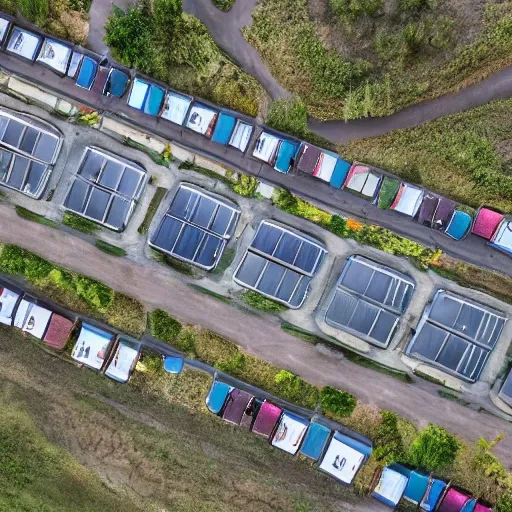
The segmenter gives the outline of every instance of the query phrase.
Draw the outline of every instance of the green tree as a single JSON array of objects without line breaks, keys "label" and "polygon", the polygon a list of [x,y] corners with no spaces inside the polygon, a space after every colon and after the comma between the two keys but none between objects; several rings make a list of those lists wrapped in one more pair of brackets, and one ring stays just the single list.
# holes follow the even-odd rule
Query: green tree
[{"label": "green tree", "polygon": [[409,457],[411,464],[428,471],[437,471],[451,466],[460,447],[459,441],[443,427],[430,424],[421,431],[413,443],[409,452]]}]

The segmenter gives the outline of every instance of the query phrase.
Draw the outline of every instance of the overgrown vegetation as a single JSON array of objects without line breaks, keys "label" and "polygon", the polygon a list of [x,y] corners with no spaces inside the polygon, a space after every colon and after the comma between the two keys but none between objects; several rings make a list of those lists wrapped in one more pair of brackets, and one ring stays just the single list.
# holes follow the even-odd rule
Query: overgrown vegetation
[{"label": "overgrown vegetation", "polygon": [[143,235],[147,234],[148,230],[161,202],[165,196],[168,191],[169,190],[163,187],[158,187],[155,192],[147,209],[146,214],[143,221],[139,227],[138,232]]},{"label": "overgrown vegetation", "polygon": [[362,244],[371,246],[394,255],[409,257],[420,268],[427,269],[429,265],[440,257],[441,252],[425,247],[418,243],[398,235],[384,228],[374,225],[366,225],[328,213],[295,196],[285,188],[276,193],[273,199],[275,205],[288,213],[306,218],[339,236],[343,238],[351,238]]},{"label": "overgrown vegetation", "polygon": [[110,255],[118,257],[123,257],[127,255],[126,251],[122,248],[113,245],[109,243],[99,239],[95,241],[95,246],[102,251]]},{"label": "overgrown vegetation", "polygon": [[181,323],[179,322],[166,312],[160,309],[158,309],[148,313],[148,324],[150,329],[151,335],[158,339],[167,343],[171,343],[178,336],[182,329]]},{"label": "overgrown vegetation", "polygon": [[215,299],[228,304],[231,304],[232,302],[231,298],[227,296],[217,293],[207,288],[194,284],[189,284],[189,287],[195,290],[204,295],[206,295],[214,298]]},{"label": "overgrown vegetation", "polygon": [[512,50],[512,2],[491,0],[485,3],[466,0],[454,5],[426,0],[403,0],[396,2],[385,0],[325,0],[317,3],[304,0],[264,0],[253,10],[253,23],[244,32],[246,39],[259,51],[271,72],[286,89],[301,98],[310,114],[321,119],[347,119],[387,115],[426,98],[439,96],[481,79],[510,63]]},{"label": "overgrown vegetation", "polygon": [[143,305],[139,302],[132,298],[116,292],[102,283],[86,276],[78,274],[57,266],[33,253],[14,245],[3,245],[0,257],[0,272],[23,276],[33,285],[50,298],[64,307],[85,315],[91,316],[107,323],[135,337],[140,337],[145,330],[146,316]]},{"label": "overgrown vegetation", "polygon": [[231,9],[235,2],[235,0],[212,0],[213,4],[219,9],[224,11],[228,11]]},{"label": "overgrown vegetation", "polygon": [[99,228],[99,225],[92,221],[76,214],[72,212],[66,212],[63,218],[62,223],[74,229],[82,232],[89,235],[94,235]]},{"label": "overgrown vegetation", "polygon": [[195,277],[196,275],[194,268],[190,265],[178,259],[168,255],[155,251],[152,252],[154,258],[158,261],[168,266],[174,270],[186,276],[191,277]]},{"label": "overgrown vegetation", "polygon": [[354,396],[346,392],[334,388],[330,386],[326,386],[322,388],[320,395],[320,401],[323,413],[336,418],[349,416],[354,412],[357,402]]},{"label": "overgrown vegetation", "polygon": [[116,59],[128,66],[136,69],[187,93],[203,97],[223,106],[255,117],[259,110],[259,105],[263,92],[256,80],[245,73],[239,68],[218,48],[205,27],[198,19],[182,11],[181,0],[144,0],[140,6],[129,7],[126,13],[116,7],[106,26],[106,41]]},{"label": "overgrown vegetation", "polygon": [[249,290],[243,292],[239,295],[242,300],[248,305],[253,308],[266,312],[271,313],[279,313],[287,310],[288,308],[284,305],[272,300],[265,297],[256,291]]},{"label": "overgrown vegetation", "polygon": [[168,168],[171,161],[175,158],[172,156],[170,144],[167,145],[161,154],[145,145],[138,142],[126,136],[123,140],[123,144],[127,146],[132,147],[138,150],[147,154],[157,165],[161,165]]},{"label": "overgrown vegetation", "polygon": [[28,21],[38,26],[43,30],[55,36],[72,41],[78,44],[85,44],[88,36],[89,28],[88,17],[87,13],[91,4],[91,0],[0,0],[0,10],[15,15],[19,14]]},{"label": "overgrown vegetation", "polygon": [[47,218],[42,215],[36,213],[21,206],[17,205],[15,208],[17,215],[27,220],[48,226],[53,228],[57,227],[57,223]]},{"label": "overgrown vegetation", "polygon": [[494,102],[465,112],[440,118],[417,127],[394,131],[385,135],[354,141],[338,149],[347,158],[354,158],[385,169],[407,180],[421,185],[445,196],[475,208],[484,205],[494,207],[512,213],[512,100]]}]

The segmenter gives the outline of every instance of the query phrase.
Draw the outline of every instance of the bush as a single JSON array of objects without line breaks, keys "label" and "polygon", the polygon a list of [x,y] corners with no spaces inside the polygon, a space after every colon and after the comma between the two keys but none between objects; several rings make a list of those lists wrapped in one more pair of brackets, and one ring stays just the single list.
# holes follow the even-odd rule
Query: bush
[{"label": "bush", "polygon": [[346,22],[353,20],[361,16],[367,16],[372,17],[379,13],[384,5],[384,0],[330,0],[330,5],[333,12],[337,17]]},{"label": "bush", "polygon": [[387,411],[380,411],[382,421],[377,431],[375,442],[375,448],[374,453],[375,457],[385,465],[403,460],[405,456],[405,450],[401,434],[400,434],[398,426],[398,417],[395,413]]},{"label": "bush", "polygon": [[255,194],[259,183],[256,177],[248,176],[243,174],[239,174],[236,183],[231,186],[234,192],[245,197],[254,198]]},{"label": "bush", "polygon": [[423,10],[432,9],[435,7],[435,0],[398,0],[398,7],[399,11],[409,13],[417,13]]},{"label": "bush", "polygon": [[437,471],[448,468],[452,465],[460,448],[460,444],[458,440],[444,428],[430,423],[425,429],[423,429],[413,443],[409,451],[409,458],[412,465],[427,471]]},{"label": "bush", "polygon": [[508,512],[512,511],[512,490],[511,490],[502,495],[499,499],[494,510],[496,511],[494,512]]},{"label": "bush", "polygon": [[265,312],[274,313],[279,313],[288,309],[286,306],[275,301],[267,298],[255,291],[250,290],[245,292],[240,295],[241,299],[251,307],[258,309]]},{"label": "bush", "polygon": [[341,391],[329,386],[326,386],[322,388],[320,395],[320,400],[321,406],[324,412],[328,412],[336,416],[343,417],[350,416],[353,412],[356,406],[357,402],[355,397],[347,392]]},{"label": "bush", "polygon": [[155,338],[168,343],[174,339],[180,334],[182,327],[181,323],[179,322],[166,312],[160,309],[158,309],[148,314],[148,316],[151,333]]},{"label": "bush", "polygon": [[313,409],[318,401],[319,392],[318,389],[291,372],[285,370],[281,370],[274,376],[274,381],[277,386],[277,394],[281,397],[293,403],[299,402],[302,400],[307,401],[309,407]]},{"label": "bush", "polygon": [[74,229],[82,232],[89,235],[93,235],[99,229],[99,225],[92,221],[71,212],[65,212],[62,223]]},{"label": "bush", "polygon": [[100,310],[105,310],[112,304],[114,293],[112,289],[100,282],[88,277],[81,275],[75,275],[74,282],[77,295],[90,305]]},{"label": "bush", "polygon": [[15,208],[17,215],[27,220],[45,225],[51,227],[55,227],[57,226],[55,222],[48,219],[43,216],[16,204]]}]

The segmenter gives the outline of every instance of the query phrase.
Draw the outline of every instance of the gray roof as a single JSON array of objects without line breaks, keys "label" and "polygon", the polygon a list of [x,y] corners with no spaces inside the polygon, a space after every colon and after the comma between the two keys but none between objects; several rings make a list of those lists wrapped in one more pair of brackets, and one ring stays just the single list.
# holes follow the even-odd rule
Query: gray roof
[{"label": "gray roof", "polygon": [[440,366],[446,371],[471,382],[478,380],[489,355],[497,342],[506,320],[503,314],[486,306],[449,292],[438,290],[435,295],[431,305],[426,308],[418,326],[417,332],[407,347],[407,354],[415,356],[436,366]]},{"label": "gray roof", "polygon": [[323,258],[327,251],[324,245],[308,236],[287,227],[266,220],[261,222],[254,238],[235,272],[234,280],[241,285],[259,292],[292,308],[297,308],[301,306],[305,299],[311,280],[317,271]]},{"label": "gray roof", "polygon": [[194,185],[182,183],[178,189],[168,210],[162,219],[150,242],[151,246],[174,257],[210,271],[216,266],[229,240],[232,236],[240,215],[240,211],[237,205],[217,195],[209,193]]},{"label": "gray roof", "polygon": [[388,346],[397,328],[400,317],[407,307],[414,289],[414,282],[406,276],[387,267],[360,256],[351,256],[348,260],[336,285],[335,291],[329,304],[325,319],[327,324],[354,334],[371,343],[384,348]]}]

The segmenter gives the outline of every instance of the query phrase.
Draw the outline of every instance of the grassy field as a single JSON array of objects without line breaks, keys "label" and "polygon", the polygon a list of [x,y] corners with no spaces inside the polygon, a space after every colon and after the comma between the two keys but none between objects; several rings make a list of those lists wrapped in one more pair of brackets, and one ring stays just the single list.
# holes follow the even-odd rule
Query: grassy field
[{"label": "grassy field", "polygon": [[116,59],[125,64],[164,82],[182,91],[205,98],[223,106],[254,116],[259,112],[263,91],[258,82],[235,65],[219,48],[213,40],[204,25],[197,18],[182,12],[181,3],[172,0],[143,1],[140,6],[132,7],[125,13],[118,9],[114,12],[106,26],[107,35],[105,40]]},{"label": "grassy field", "polygon": [[[364,499],[302,461],[296,460],[269,446],[265,440],[246,431],[230,427],[211,414],[204,414],[204,400],[210,381],[205,374],[188,370],[178,377],[144,367],[145,359],[129,384],[125,385],[110,381],[93,371],[77,368],[46,353],[19,333],[1,328],[0,333],[0,400],[3,405],[0,474],[0,503],[9,503],[5,510],[100,511],[170,510],[180,512],[230,512],[242,509],[252,512],[280,511],[324,512],[364,510]],[[15,467],[22,481],[3,481]],[[21,472],[13,464],[27,465]],[[6,439],[4,428],[9,428],[10,436]]]},{"label": "grassy field", "polygon": [[474,207],[484,205],[493,206],[506,212],[512,212],[512,100],[496,102],[458,114],[444,117],[414,128],[399,130],[381,136],[355,141],[338,148],[343,156],[379,166],[408,180],[422,185],[448,197]]},{"label": "grassy field", "polygon": [[259,51],[272,73],[285,88],[302,99],[311,114],[321,119],[352,118],[387,115],[418,101],[456,90],[510,64],[512,60],[512,1],[442,0],[368,0],[363,2],[351,0],[262,0],[253,13],[254,22],[244,33],[248,41]]},{"label": "grassy field", "polygon": [[56,36],[82,45],[86,43],[89,31],[88,12],[91,6],[92,0],[0,0],[0,10],[15,15],[19,13],[27,20],[37,25],[42,29]]}]

